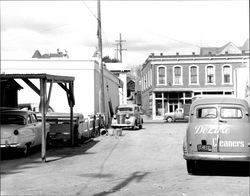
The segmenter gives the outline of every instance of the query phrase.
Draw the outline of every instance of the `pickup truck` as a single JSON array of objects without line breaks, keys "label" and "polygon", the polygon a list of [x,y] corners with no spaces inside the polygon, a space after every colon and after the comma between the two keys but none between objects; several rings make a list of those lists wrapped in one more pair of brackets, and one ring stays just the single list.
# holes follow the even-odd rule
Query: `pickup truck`
[{"label": "pickup truck", "polygon": [[164,114],[164,120],[165,120],[170,123],[170,122],[177,121],[188,121],[188,114],[187,116],[184,112],[184,109],[182,108],[178,108],[173,112],[169,112]]}]

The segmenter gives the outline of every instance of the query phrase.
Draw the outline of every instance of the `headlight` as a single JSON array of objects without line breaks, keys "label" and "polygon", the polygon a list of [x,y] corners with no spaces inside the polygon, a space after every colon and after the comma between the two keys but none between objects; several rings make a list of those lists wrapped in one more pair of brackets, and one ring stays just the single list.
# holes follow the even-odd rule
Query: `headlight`
[{"label": "headlight", "polygon": [[127,120],[130,116],[129,114],[126,114],[126,115]]},{"label": "headlight", "polygon": [[118,117],[115,115],[112,117],[115,119]]},{"label": "headlight", "polygon": [[14,135],[18,135],[19,133],[19,131],[18,130],[14,130],[13,134],[14,132]]}]

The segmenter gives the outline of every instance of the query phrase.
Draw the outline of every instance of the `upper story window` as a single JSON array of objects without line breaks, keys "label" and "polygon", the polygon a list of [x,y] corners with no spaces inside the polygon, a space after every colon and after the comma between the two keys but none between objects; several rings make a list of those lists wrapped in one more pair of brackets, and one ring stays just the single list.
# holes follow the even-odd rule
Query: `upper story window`
[{"label": "upper story window", "polygon": [[183,81],[182,83],[182,67],[178,66],[176,66],[172,69],[174,69],[173,74],[175,75],[173,76],[174,82],[173,80],[174,84],[175,85],[182,85]]},{"label": "upper story window", "polygon": [[165,85],[166,83],[166,67],[164,66],[159,66],[157,69],[157,84],[160,85]]},{"label": "upper story window", "polygon": [[232,69],[230,65],[226,65],[222,67],[222,84],[231,84],[232,82]]},{"label": "upper story window", "polygon": [[215,84],[215,67],[213,65],[210,65],[206,66],[206,84]]},{"label": "upper story window", "polygon": [[189,72],[189,77],[190,75],[189,79],[190,78],[189,80],[189,84],[193,85],[194,84],[199,84],[198,80],[199,81],[198,67],[194,65],[192,65],[191,67],[190,65]]}]

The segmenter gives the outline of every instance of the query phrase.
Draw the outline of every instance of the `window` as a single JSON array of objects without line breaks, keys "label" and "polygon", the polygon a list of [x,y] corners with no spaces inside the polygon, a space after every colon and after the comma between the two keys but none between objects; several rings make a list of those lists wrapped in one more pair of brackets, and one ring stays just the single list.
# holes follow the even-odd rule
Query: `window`
[{"label": "window", "polygon": [[198,84],[199,83],[198,80],[199,75],[198,74],[198,67],[196,66],[191,66],[189,72],[190,76],[190,80],[189,83],[192,84]]},{"label": "window", "polygon": [[230,65],[226,65],[221,69],[223,69],[222,72],[223,76],[222,77],[222,83],[225,84],[230,84],[231,82],[231,74],[232,70],[231,72],[231,66]]},{"label": "window", "polygon": [[182,83],[182,68],[179,66],[175,66],[174,69],[173,73],[174,75],[173,79],[174,77],[174,85],[181,85]]},{"label": "window", "polygon": [[215,70],[213,65],[210,65],[206,67],[206,84],[215,84]]},{"label": "window", "polygon": [[242,118],[243,116],[242,112],[240,108],[221,108],[221,117],[224,118],[229,118],[233,119],[233,118],[237,119],[238,118]]},{"label": "window", "polygon": [[198,108],[197,111],[197,115],[196,113],[197,118],[216,118],[217,116],[217,112],[216,108],[210,107],[206,107],[208,108]]},{"label": "window", "polygon": [[167,84],[166,83],[166,67],[161,66],[159,67],[158,68],[158,79],[157,83],[161,85]]}]

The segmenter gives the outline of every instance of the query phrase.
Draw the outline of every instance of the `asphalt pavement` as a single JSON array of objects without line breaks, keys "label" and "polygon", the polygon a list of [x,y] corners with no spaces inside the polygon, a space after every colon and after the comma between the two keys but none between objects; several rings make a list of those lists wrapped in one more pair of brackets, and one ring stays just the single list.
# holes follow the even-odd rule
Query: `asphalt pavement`
[{"label": "asphalt pavement", "polygon": [[249,178],[248,174],[242,173],[221,173],[220,169],[216,169],[220,172],[214,173],[207,173],[196,176],[188,174],[186,170],[186,163],[182,156],[182,143],[187,123],[152,123],[146,122],[142,130],[123,130],[122,136],[101,136],[77,147],[59,147],[48,150],[46,156],[46,164],[41,161],[39,149],[37,149],[27,158],[15,156],[10,156],[1,160],[1,195],[41,195],[76,196],[80,195],[85,196],[103,196],[110,195],[127,196],[140,195],[144,196],[187,195],[218,195],[222,196],[235,195],[249,195]]}]

